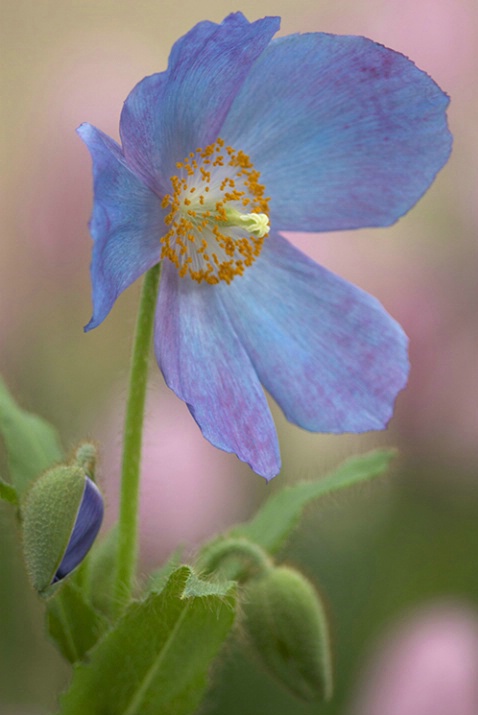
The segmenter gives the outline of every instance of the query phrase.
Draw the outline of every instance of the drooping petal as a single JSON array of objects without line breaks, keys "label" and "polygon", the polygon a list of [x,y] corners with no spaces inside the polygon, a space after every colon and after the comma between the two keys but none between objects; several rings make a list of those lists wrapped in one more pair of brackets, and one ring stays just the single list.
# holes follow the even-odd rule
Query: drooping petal
[{"label": "drooping petal", "polygon": [[398,219],[421,197],[449,156],[451,145],[445,114],[448,99],[431,78],[402,55],[362,37],[318,34],[284,36],[274,40],[254,64],[232,106],[222,129],[222,136],[226,142],[245,151],[252,159],[271,198],[271,222],[276,230],[320,231],[389,225]]},{"label": "drooping petal", "polygon": [[126,100],[121,118],[120,131],[125,155],[129,164],[144,177],[150,186],[162,194],[170,192],[169,177],[176,172],[176,162],[181,161],[190,153],[215,141],[231,104],[252,66],[268,44],[280,25],[280,18],[268,17],[250,24],[240,12],[229,15],[220,25],[210,22],[201,22],[177,42],[172,50],[167,71],[147,77],[135,87]]},{"label": "drooping petal", "polygon": [[280,471],[280,459],[276,432],[265,396],[250,360],[233,329],[225,311],[217,299],[216,286],[196,283],[188,278],[180,278],[175,267],[165,258],[163,265],[155,327],[155,346],[157,359],[167,384],[188,406],[206,439],[218,448],[234,453],[257,473],[269,479]]},{"label": "drooping petal", "polygon": [[60,580],[70,573],[85,557],[92,545],[100,529],[103,517],[103,500],[100,492],[92,480],[85,476],[85,488],[75,524],[71,537],[64,555],[54,578],[54,582]]},{"label": "drooping petal", "polygon": [[110,311],[118,295],[160,259],[160,238],[164,233],[164,211],[161,207],[159,198],[128,168],[119,146],[105,134],[89,124],[82,124],[77,131],[89,148],[93,162],[94,184],[94,204],[90,225],[90,231],[94,241],[91,271],[93,294],[93,317],[85,329],[89,330],[99,325]]},{"label": "drooping petal", "polygon": [[217,291],[233,325],[253,364],[262,383],[278,403],[290,421],[308,430],[335,433],[364,431],[383,428],[391,416],[396,395],[405,385],[408,373],[407,339],[401,328],[386,312],[377,300],[313,262],[277,234],[266,239],[261,255],[255,264],[228,286],[218,286]]}]

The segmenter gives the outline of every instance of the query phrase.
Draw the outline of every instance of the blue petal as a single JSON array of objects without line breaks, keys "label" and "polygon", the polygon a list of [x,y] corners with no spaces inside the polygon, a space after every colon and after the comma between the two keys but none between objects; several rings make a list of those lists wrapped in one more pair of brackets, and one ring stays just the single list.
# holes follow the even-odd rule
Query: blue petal
[{"label": "blue petal", "polygon": [[405,386],[408,374],[407,339],[401,328],[385,311],[377,300],[316,264],[278,235],[266,239],[262,253],[253,266],[228,286],[218,286],[222,301],[235,330],[247,352],[262,383],[278,403],[290,421],[308,430],[334,433],[363,431],[383,428],[391,416],[396,395]]},{"label": "blue petal", "polygon": [[91,274],[93,293],[93,317],[85,329],[89,330],[99,325],[110,311],[118,295],[160,259],[160,238],[164,233],[164,211],[161,207],[160,200],[128,167],[118,145],[106,135],[89,124],[82,124],[77,131],[89,148],[93,161],[94,183],[94,206],[89,228],[94,241]]},{"label": "blue petal", "polygon": [[172,49],[167,72],[146,78],[135,87],[127,99],[121,117],[120,130],[124,151],[129,164],[142,175],[151,187],[163,194],[170,192],[169,177],[176,172],[176,162],[181,161],[191,152],[216,140],[231,104],[255,61],[263,51],[280,25],[280,18],[265,18],[250,24],[240,12],[228,16],[220,25],[210,22],[201,22],[177,42]]},{"label": "blue petal", "polygon": [[186,403],[206,439],[220,449],[234,453],[257,473],[269,479],[280,471],[280,460],[277,436],[266,398],[249,359],[233,329],[226,313],[218,301],[215,286],[199,285],[187,277],[180,278],[175,267],[166,259],[163,265],[155,328],[155,346],[158,363],[169,387]]},{"label": "blue petal", "polygon": [[54,582],[59,581],[70,573],[85,557],[92,545],[100,529],[103,517],[103,500],[101,494],[95,484],[87,477],[85,477],[85,488],[75,524],[72,534],[63,558],[54,578]]},{"label": "blue petal", "polygon": [[449,100],[433,80],[402,55],[362,37],[319,34],[285,36],[273,41],[252,68],[232,106],[221,133],[226,142],[248,153],[259,171],[271,201],[271,222],[276,230],[325,231],[391,224],[407,211],[424,193],[448,158],[451,147],[445,112]]}]

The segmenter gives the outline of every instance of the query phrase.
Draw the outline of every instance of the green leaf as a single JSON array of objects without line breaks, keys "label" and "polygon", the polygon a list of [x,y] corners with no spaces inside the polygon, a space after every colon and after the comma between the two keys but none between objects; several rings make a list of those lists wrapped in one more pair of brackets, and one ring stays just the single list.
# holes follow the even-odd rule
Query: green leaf
[{"label": "green leaf", "polygon": [[75,666],[71,688],[61,699],[61,715],[177,715],[190,715],[198,705],[206,687],[209,667],[233,625],[234,617],[234,594],[229,585],[223,585],[221,595],[187,595],[187,583],[195,591],[193,573],[189,567],[183,566],[172,574],[165,589],[160,593],[152,593],[144,601],[133,603],[111,631],[89,652],[88,663]]},{"label": "green leaf", "polygon": [[21,409],[15,402],[0,377],[0,431],[5,443],[11,480],[20,495],[23,492],[31,480],[56,463],[62,460],[63,456],[56,430],[44,420]]},{"label": "green leaf", "polygon": [[67,580],[57,592],[47,602],[47,623],[49,634],[57,644],[63,656],[72,663],[80,660],[93,647],[109,625],[108,621],[87,602],[79,589],[71,580]]},{"label": "green leaf", "polygon": [[181,563],[183,547],[180,547],[171,554],[166,562],[160,567],[151,573],[148,579],[145,590],[145,594],[148,594],[152,592],[159,593],[164,589],[172,573],[178,569]]},{"label": "green leaf", "polygon": [[18,497],[16,489],[11,485],[6,482],[0,478],[0,499],[8,502],[14,505],[18,505]]},{"label": "green leaf", "polygon": [[293,486],[285,488],[271,496],[249,522],[236,527],[230,532],[230,536],[244,537],[260,545],[271,553],[278,551],[297,524],[305,507],[314,500],[379,476],[385,472],[396,453],[395,450],[376,450],[360,456],[351,458],[345,462],[335,471],[320,481],[299,483]]}]

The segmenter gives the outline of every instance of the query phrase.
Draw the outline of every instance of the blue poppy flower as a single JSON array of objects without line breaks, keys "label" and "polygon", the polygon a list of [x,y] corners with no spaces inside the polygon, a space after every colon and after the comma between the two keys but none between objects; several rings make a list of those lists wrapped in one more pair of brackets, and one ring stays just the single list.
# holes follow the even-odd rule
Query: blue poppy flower
[{"label": "blue poppy flower", "polygon": [[433,80],[402,55],[362,37],[315,33],[274,38],[280,19],[271,16],[251,23],[239,12],[219,23],[201,22],[174,44],[166,71],[143,79],[126,99],[120,122],[121,146],[93,126],[84,123],[78,130],[93,158],[95,202],[90,227],[94,242],[91,271],[94,309],[88,330],[101,324],[120,293],[149,268],[163,260],[155,328],[155,347],[158,364],[169,387],[186,403],[206,438],[217,447],[234,453],[267,479],[279,473],[280,459],[276,432],[263,389],[270,393],[290,421],[306,429],[321,432],[360,432],[383,428],[391,416],[396,395],[405,385],[408,373],[407,340],[401,328],[373,298],[313,262],[282,237],[281,231],[320,232],[392,224],[420,199],[450,155],[451,141],[444,114],[449,100]]}]

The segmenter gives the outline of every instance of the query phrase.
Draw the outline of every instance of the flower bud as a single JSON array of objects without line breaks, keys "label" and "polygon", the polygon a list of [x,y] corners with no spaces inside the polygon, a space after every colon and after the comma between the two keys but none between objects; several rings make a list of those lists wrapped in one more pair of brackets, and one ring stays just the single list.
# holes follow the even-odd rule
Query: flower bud
[{"label": "flower bud", "polygon": [[83,441],[77,449],[75,455],[75,460],[76,466],[82,468],[87,475],[94,478],[95,472],[97,453],[96,446],[92,443]]},{"label": "flower bud", "polygon": [[34,483],[27,493],[21,509],[24,549],[27,568],[34,588],[43,595],[48,595],[49,587],[66,576],[83,560],[94,541],[101,525],[103,514],[103,500],[98,488],[79,466],[58,466],[41,475]]},{"label": "flower bud", "polygon": [[328,699],[332,692],[332,672],[329,636],[326,618],[319,596],[311,584],[301,573],[288,567],[281,566],[270,570],[248,583],[243,606],[245,631],[253,649],[268,671],[280,681],[293,694],[306,701]]}]

